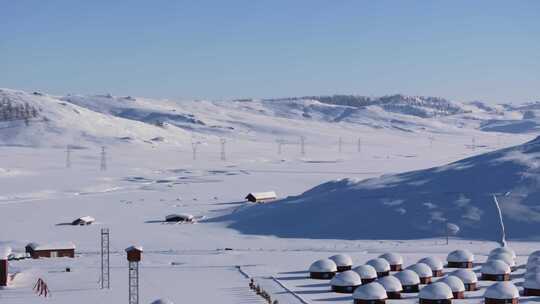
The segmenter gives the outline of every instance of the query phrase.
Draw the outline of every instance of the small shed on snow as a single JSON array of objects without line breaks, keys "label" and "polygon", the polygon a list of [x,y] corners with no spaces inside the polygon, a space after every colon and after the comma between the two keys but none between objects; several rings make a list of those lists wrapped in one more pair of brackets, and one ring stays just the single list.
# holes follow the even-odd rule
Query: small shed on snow
[{"label": "small shed on snow", "polygon": [[314,262],[310,265],[309,270],[310,274],[310,278],[315,279],[328,279],[328,280],[333,278],[337,271],[337,266],[334,261],[333,261],[329,259],[322,259]]},{"label": "small shed on snow", "polygon": [[49,258],[66,257],[75,258],[75,245],[71,242],[57,242],[55,243],[43,244],[33,243],[29,243],[25,248],[26,252],[34,259],[43,258]]},{"label": "small shed on snow", "polygon": [[170,214],[165,217],[165,221],[168,222],[193,222],[194,218],[194,216],[190,214]]},{"label": "small shed on snow", "polygon": [[74,225],[79,225],[83,226],[85,225],[89,225],[95,222],[95,218],[94,218],[90,216],[84,216],[79,218],[78,218],[74,220],[71,224]]},{"label": "small shed on snow", "polygon": [[274,191],[269,191],[267,192],[252,192],[248,194],[245,198],[247,200],[251,202],[257,202],[261,203],[267,201],[274,200],[278,197]]}]

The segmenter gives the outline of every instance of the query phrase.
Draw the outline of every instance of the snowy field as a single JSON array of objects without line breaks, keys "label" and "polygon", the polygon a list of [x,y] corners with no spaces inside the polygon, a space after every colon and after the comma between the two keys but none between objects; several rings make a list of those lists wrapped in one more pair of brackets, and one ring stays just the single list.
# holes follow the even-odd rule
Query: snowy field
[{"label": "snowy field", "polygon": [[[27,243],[73,242],[76,246],[76,259],[66,258],[10,261],[10,272],[13,276],[10,286],[0,290],[0,303],[119,303],[128,301],[128,268],[124,249],[131,245],[142,245],[144,249],[140,270],[140,301],[145,304],[163,296],[179,303],[264,303],[248,287],[250,276],[281,303],[352,303],[352,296],[330,292],[327,282],[308,279],[307,270],[312,261],[338,253],[350,253],[356,266],[389,250],[402,254],[407,266],[426,256],[445,258],[448,252],[458,248],[469,249],[477,255],[477,262],[483,262],[490,250],[498,246],[495,242],[453,238],[447,246],[443,237],[417,240],[356,240],[289,238],[241,233],[228,227],[230,223],[213,220],[251,207],[244,198],[248,192],[276,191],[280,198],[299,195],[311,188],[334,179],[349,178],[363,179],[444,165],[464,158],[527,142],[535,137],[531,134],[506,134],[481,131],[472,127],[443,129],[450,118],[424,122],[416,117],[410,120],[430,128],[415,126],[412,132],[383,127],[375,128],[349,123],[330,123],[324,120],[309,121],[222,113],[212,104],[203,104],[196,111],[204,114],[207,121],[212,114],[248,127],[241,136],[196,130],[201,141],[194,161],[189,131],[174,127],[163,129],[145,123],[113,116],[110,109],[99,108],[100,114],[70,104],[47,108],[49,99],[30,99],[56,120],[56,125],[31,124],[28,128],[11,124],[2,129],[0,156],[0,246],[10,246],[16,252],[23,252]],[[111,228],[111,290],[100,290],[100,228]],[[525,262],[528,254],[540,248],[540,243],[511,241],[509,245],[517,251],[519,266]],[[170,213],[191,213],[197,218],[196,224],[168,224],[161,222]],[[39,277],[50,287],[51,296],[45,299],[35,295],[32,288]],[[87,226],[60,225],[86,215],[95,217],[97,223]],[[481,303],[486,282],[481,282],[481,290],[466,294],[467,299],[455,302]],[[107,171],[100,170],[101,145],[106,145]],[[523,266],[513,273],[513,281],[519,286],[523,280]],[[220,160],[220,138],[226,137],[226,160]],[[78,119],[68,107],[95,123],[78,124]],[[126,142],[110,140],[122,136],[124,131],[134,136]],[[305,154],[301,154],[299,134],[306,135]],[[76,146],[69,151],[70,168],[66,167],[66,143]],[[279,155],[276,138],[288,138]],[[167,141],[144,142],[154,136],[163,136]],[[388,302],[417,303],[413,294],[409,299]],[[368,118],[389,123],[384,112],[383,117]],[[540,298],[522,298],[521,302],[536,302]],[[123,126],[121,131],[108,129],[115,124]],[[86,100],[73,100],[91,109]],[[303,222],[302,214],[297,214],[299,228]],[[339,136],[343,139],[340,153],[338,142]],[[280,218],[275,218],[275,225],[280,226]],[[23,144],[17,145],[14,136]],[[357,139],[362,139],[359,150]]]}]

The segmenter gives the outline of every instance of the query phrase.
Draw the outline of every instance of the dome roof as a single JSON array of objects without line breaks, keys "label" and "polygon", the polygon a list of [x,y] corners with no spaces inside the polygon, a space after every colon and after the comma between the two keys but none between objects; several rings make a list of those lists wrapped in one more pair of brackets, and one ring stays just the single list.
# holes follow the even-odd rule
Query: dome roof
[{"label": "dome roof", "polygon": [[399,279],[394,276],[386,276],[381,278],[380,278],[376,281],[379,283],[384,287],[387,292],[401,292],[403,289],[402,285]]},{"label": "dome roof", "polygon": [[420,298],[422,299],[433,300],[452,299],[453,297],[452,291],[450,287],[446,284],[441,282],[436,282],[426,286],[420,290],[419,297]]},{"label": "dome roof", "polygon": [[355,272],[351,270],[349,270],[342,272],[338,273],[331,279],[330,284],[330,285],[335,286],[341,286],[345,287],[350,286],[356,286],[361,285],[361,279],[359,275]]},{"label": "dome roof", "polygon": [[531,274],[525,275],[524,285],[522,285],[526,288],[531,289],[540,289],[540,274],[538,273],[529,273]]},{"label": "dome roof", "polygon": [[423,263],[428,265],[431,269],[432,271],[436,271],[441,270],[444,268],[442,261],[441,262],[438,258],[430,257],[426,257],[419,260],[419,263]]},{"label": "dome roof", "polygon": [[360,286],[354,291],[353,296],[354,299],[365,300],[380,300],[387,299],[387,296],[386,291],[383,286],[379,283],[375,282],[372,282],[365,285]]},{"label": "dome roof", "polygon": [[482,265],[481,272],[483,274],[493,274],[491,275],[507,274],[511,272],[510,266],[503,261],[501,260],[489,260]]},{"label": "dome roof", "polygon": [[309,271],[312,272],[335,272],[337,271],[337,267],[334,261],[333,261],[329,259],[320,259],[322,260],[318,260],[311,264],[310,268],[309,266]]},{"label": "dome roof", "polygon": [[391,265],[399,265],[403,264],[403,259],[401,255],[394,253],[392,253],[388,252],[390,253],[385,253],[379,256],[379,258],[382,258],[386,260]]},{"label": "dome roof", "polygon": [[517,256],[514,250],[509,247],[497,247],[491,251],[489,255],[491,256],[491,255],[499,253],[506,253],[510,255],[513,259],[516,259]]},{"label": "dome roof", "polygon": [[540,250],[539,250],[532,252],[529,256],[527,262],[527,264],[531,262],[532,260],[536,261],[540,256]]},{"label": "dome roof", "polygon": [[163,299],[158,299],[152,302],[151,304],[175,304],[172,301],[168,299],[162,298]]},{"label": "dome roof", "polygon": [[335,262],[337,266],[352,266],[353,263],[351,258],[349,255],[343,254],[339,254],[329,257],[329,259]]},{"label": "dome roof", "polygon": [[447,261],[450,262],[473,262],[474,260],[474,256],[470,251],[466,250],[463,250],[459,249],[461,250],[456,250],[449,253],[447,257]]},{"label": "dome roof", "polygon": [[488,257],[488,261],[491,260],[501,260],[503,261],[511,267],[514,267],[516,264],[514,258],[508,253],[494,253]]},{"label": "dome roof", "polygon": [[437,282],[442,282],[446,284],[451,288],[452,292],[461,292],[465,291],[465,287],[463,281],[458,277],[454,275],[450,275],[445,277],[439,281]]},{"label": "dome roof", "polygon": [[374,267],[370,265],[361,265],[351,269],[354,271],[359,274],[362,279],[372,279],[377,278],[377,273]]},{"label": "dome roof", "polygon": [[412,285],[416,285],[420,283],[420,279],[417,273],[412,270],[408,269],[399,272],[394,275],[395,277],[399,279],[402,285],[407,285],[405,286]]},{"label": "dome roof", "polygon": [[529,257],[527,262],[526,267],[528,269],[536,269],[540,261],[540,259],[537,257]]},{"label": "dome roof", "polygon": [[456,276],[462,280],[464,282],[462,283],[468,284],[477,283],[478,281],[476,274],[472,270],[468,269],[458,269],[451,274],[455,276]]},{"label": "dome roof", "polygon": [[488,287],[485,292],[484,295],[485,298],[496,299],[510,299],[519,298],[519,292],[515,285],[507,280],[503,282],[498,282]]},{"label": "dome roof", "polygon": [[417,273],[420,278],[425,278],[434,276],[431,269],[430,266],[424,263],[417,263],[407,267],[407,269],[412,270]]},{"label": "dome roof", "polygon": [[387,260],[386,260],[382,258],[374,258],[376,259],[372,259],[366,262],[367,265],[370,265],[374,267],[377,272],[383,272],[390,271],[390,265]]}]

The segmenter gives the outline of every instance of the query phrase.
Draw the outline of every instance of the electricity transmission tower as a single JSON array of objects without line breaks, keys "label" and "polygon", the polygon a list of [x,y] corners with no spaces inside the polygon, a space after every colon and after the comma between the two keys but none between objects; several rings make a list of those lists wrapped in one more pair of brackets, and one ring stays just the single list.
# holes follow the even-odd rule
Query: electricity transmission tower
[{"label": "electricity transmission tower", "polygon": [[197,150],[198,146],[200,143],[201,142],[195,141],[192,139],[191,146],[192,144],[192,148],[193,160],[196,160],[197,158]]},{"label": "electricity transmission tower", "polygon": [[278,139],[277,141],[276,139],[278,150],[277,149],[278,155],[281,155],[282,153],[282,147],[284,143],[284,140],[282,139]]},{"label": "electricity transmission tower", "polygon": [[72,146],[68,145],[66,147],[66,168],[71,168],[71,147]]},{"label": "electricity transmission tower", "polygon": [[430,144],[430,148],[434,147],[433,146],[434,138],[433,136],[429,136],[429,139],[428,137]]},{"label": "electricity transmission tower", "polygon": [[303,157],[305,154],[305,138],[306,137],[302,136],[300,138],[300,152]]},{"label": "electricity transmission tower", "polygon": [[102,228],[101,231],[101,289],[110,289],[110,257],[109,228]]},{"label": "electricity transmission tower", "polygon": [[477,150],[476,149],[476,139],[474,136],[472,139],[472,144],[471,146],[473,151]]},{"label": "electricity transmission tower", "polygon": [[221,150],[220,157],[222,161],[226,161],[226,149],[225,151],[226,140],[225,138],[221,138],[220,141],[221,146]]},{"label": "electricity transmission tower", "polygon": [[139,304],[139,262],[137,261],[129,261],[129,304]]},{"label": "electricity transmission tower", "polygon": [[101,171],[105,171],[107,170],[106,157],[106,150],[105,146],[102,146],[101,153],[100,169]]},{"label": "electricity transmission tower", "polygon": [[342,149],[343,143],[342,137],[339,137],[338,144],[338,152],[341,153],[342,153]]},{"label": "electricity transmission tower", "polygon": [[357,152],[361,152],[362,147],[362,143],[360,138],[358,138],[357,147]]}]

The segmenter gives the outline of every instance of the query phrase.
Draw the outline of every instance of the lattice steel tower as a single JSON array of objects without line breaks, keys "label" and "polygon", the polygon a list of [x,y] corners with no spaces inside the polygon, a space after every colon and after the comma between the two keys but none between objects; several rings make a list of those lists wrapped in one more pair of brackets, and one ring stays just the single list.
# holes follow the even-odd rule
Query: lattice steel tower
[{"label": "lattice steel tower", "polygon": [[101,231],[101,289],[110,289],[110,253],[109,232],[109,228],[102,228]]}]

